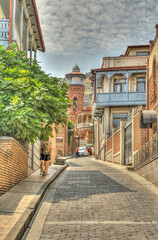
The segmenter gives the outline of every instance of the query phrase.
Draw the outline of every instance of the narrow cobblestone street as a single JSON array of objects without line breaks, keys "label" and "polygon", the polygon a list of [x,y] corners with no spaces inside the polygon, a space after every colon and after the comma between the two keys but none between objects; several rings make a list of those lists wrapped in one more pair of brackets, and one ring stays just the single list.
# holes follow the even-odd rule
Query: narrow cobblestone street
[{"label": "narrow cobblestone street", "polygon": [[58,240],[95,240],[101,240],[105,239],[109,240],[113,239],[114,240],[122,239],[127,240],[143,240],[147,239],[154,240],[158,240],[158,198],[154,193],[150,191],[140,182],[125,171],[114,168],[109,165],[102,163],[91,158],[79,158],[69,160],[69,166],[60,177],[56,180],[55,184],[51,185],[32,226],[26,238],[28,240],[34,240],[38,239],[45,240],[49,239]]}]

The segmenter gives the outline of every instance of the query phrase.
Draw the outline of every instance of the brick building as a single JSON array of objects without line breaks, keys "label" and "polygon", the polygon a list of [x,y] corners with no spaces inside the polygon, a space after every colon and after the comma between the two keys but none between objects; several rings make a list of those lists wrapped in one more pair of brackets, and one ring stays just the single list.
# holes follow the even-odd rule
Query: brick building
[{"label": "brick building", "polygon": [[56,145],[58,154],[66,156],[68,154],[73,154],[75,150],[76,147],[80,145],[84,145],[88,146],[93,144],[93,138],[92,115],[92,111],[91,102],[89,102],[87,97],[85,97],[85,82],[86,78],[85,74],[81,73],[79,68],[77,64],[76,63],[72,69],[72,72],[65,75],[66,77],[65,79],[69,86],[69,90],[68,95],[69,97],[72,101],[71,106],[68,110],[68,126],[63,126],[65,127],[59,126],[58,131],[56,138]]}]

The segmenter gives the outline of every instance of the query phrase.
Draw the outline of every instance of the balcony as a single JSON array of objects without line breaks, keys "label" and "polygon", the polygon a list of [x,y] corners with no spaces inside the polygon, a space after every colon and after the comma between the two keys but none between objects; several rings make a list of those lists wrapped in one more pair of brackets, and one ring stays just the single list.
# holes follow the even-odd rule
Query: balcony
[{"label": "balcony", "polygon": [[7,19],[0,19],[0,45],[5,45],[6,49],[8,47],[9,37],[9,20]]},{"label": "balcony", "polygon": [[105,107],[112,106],[131,106],[146,105],[146,92],[121,92],[123,93],[118,92],[118,93],[113,92],[111,93],[97,93],[97,100],[94,104],[93,109],[93,115],[96,116],[101,116],[103,111],[104,106]]},{"label": "balcony", "polygon": [[83,123],[78,123],[77,125],[77,129],[86,128],[92,128],[93,126],[93,124],[88,122],[81,122]]},{"label": "balcony", "polygon": [[84,145],[89,146],[94,144],[93,141],[93,139],[88,139],[86,140],[80,140],[80,145],[83,146]]}]

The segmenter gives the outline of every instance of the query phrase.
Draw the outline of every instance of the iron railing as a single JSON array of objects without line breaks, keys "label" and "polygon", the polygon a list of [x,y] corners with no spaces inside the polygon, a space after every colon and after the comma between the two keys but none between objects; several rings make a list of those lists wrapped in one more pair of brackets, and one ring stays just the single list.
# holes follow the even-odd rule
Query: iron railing
[{"label": "iron railing", "polygon": [[82,128],[92,128],[93,126],[94,125],[90,122],[81,122],[83,123],[78,123],[77,125],[77,129]]},{"label": "iron railing", "polygon": [[0,19],[0,40],[8,40],[9,38],[9,20],[7,19]]},{"label": "iron railing", "polygon": [[80,145],[93,145],[93,139],[88,139],[86,140],[80,140]]},{"label": "iron railing", "polygon": [[154,160],[158,155],[158,131],[153,137],[140,148],[134,155],[134,168],[136,168],[140,167],[146,163],[147,161]]}]

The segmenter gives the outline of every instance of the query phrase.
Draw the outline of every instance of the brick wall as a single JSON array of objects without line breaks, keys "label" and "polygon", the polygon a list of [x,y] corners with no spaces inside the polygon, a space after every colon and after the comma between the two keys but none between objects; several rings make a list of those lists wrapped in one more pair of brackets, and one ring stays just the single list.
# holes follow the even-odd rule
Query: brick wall
[{"label": "brick wall", "polygon": [[134,151],[137,151],[140,147],[146,143],[146,129],[143,129],[139,128],[139,121],[140,117],[139,114],[135,116],[134,117]]},{"label": "brick wall", "polygon": [[112,137],[108,139],[107,142],[107,152],[111,150],[112,148]]},{"label": "brick wall", "polygon": [[139,124],[139,115],[137,115],[134,119],[134,151],[138,150],[140,145],[140,136],[139,131],[140,133]]},{"label": "brick wall", "polygon": [[116,134],[114,134],[114,154],[115,154],[120,151],[120,131],[116,132]]},{"label": "brick wall", "polygon": [[0,194],[4,193],[5,192],[11,188],[27,176],[28,165],[28,161],[27,156],[28,158],[28,153],[26,149],[18,142],[13,138],[9,137],[0,137]]},{"label": "brick wall", "polygon": [[[72,100],[74,99],[75,96],[77,99],[77,111],[81,111],[83,109],[84,105],[84,86],[71,86],[68,93],[68,97]],[[73,112],[73,104],[72,102],[71,107],[69,110],[71,112]]]}]

